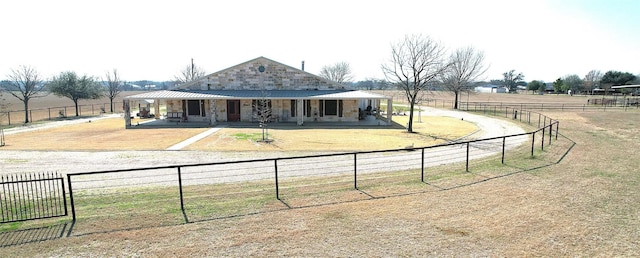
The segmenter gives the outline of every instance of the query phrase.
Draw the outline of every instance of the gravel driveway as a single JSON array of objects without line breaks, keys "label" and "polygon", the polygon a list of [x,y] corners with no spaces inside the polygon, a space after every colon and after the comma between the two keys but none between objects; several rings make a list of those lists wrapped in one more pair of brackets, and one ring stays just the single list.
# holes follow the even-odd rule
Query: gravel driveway
[{"label": "gravel driveway", "polygon": [[[199,151],[117,151],[95,152],[40,151],[4,151],[0,147],[0,174],[42,172],[57,172],[63,174],[75,172],[83,172],[187,164],[207,163],[265,158],[274,158],[321,154],[320,153],[286,152],[221,152]],[[508,121],[457,111],[445,110],[423,107],[423,114],[431,116],[445,116],[457,118],[474,123],[478,126],[479,130],[464,138],[471,139],[477,139],[524,133],[523,129]],[[420,161],[420,150],[396,155],[382,154],[368,154],[359,158],[358,170],[369,172],[400,170],[406,167],[414,166],[412,160]],[[285,176],[302,176],[306,174],[318,175],[334,169],[336,173],[349,171],[353,163],[352,158],[341,156],[337,156],[335,161],[339,166],[328,167],[324,165],[320,165],[314,168],[305,161],[301,163],[296,160],[283,162],[280,173]],[[262,169],[250,168],[245,164],[237,167],[229,166],[203,169],[216,174],[214,182],[240,181],[273,177],[272,173],[259,171]],[[464,161],[466,153],[460,150],[462,146],[449,146],[447,150],[438,149],[436,154],[426,154],[428,164],[435,165]],[[492,142],[485,142],[472,145],[470,150],[472,158],[479,158],[496,153],[501,148],[502,140]],[[137,173],[139,178],[145,177],[138,173],[152,173],[147,176],[158,182],[175,182],[175,174],[171,172],[165,175],[168,179],[164,180],[159,172],[147,171]],[[527,136],[509,138],[506,148],[513,148],[527,141]],[[196,178],[194,173],[193,183],[206,183],[206,180]],[[60,126],[64,125],[52,123],[46,126]],[[255,171],[251,173],[239,173],[248,170]],[[19,133],[19,131],[10,131],[5,133]],[[323,164],[332,160],[323,160]],[[331,153],[330,149],[325,153]],[[190,169],[194,172],[202,172]]]}]

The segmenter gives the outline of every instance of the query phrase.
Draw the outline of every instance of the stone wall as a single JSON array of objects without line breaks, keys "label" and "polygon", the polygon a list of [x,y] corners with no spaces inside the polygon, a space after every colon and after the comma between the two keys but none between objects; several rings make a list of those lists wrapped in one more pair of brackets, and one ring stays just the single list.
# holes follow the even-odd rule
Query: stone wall
[{"label": "stone wall", "polygon": [[[188,84],[179,88],[183,89],[198,90],[328,90],[343,89],[344,87],[337,83],[326,80],[314,75],[289,66],[284,65],[265,58],[259,58],[206,76],[192,84]],[[265,68],[264,72],[259,71],[260,65]]]}]

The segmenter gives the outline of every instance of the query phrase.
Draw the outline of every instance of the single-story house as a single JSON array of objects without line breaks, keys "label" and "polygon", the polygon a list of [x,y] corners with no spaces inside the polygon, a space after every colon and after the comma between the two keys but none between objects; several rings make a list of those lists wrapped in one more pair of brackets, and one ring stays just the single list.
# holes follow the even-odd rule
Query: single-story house
[{"label": "single-story house", "polygon": [[[171,120],[187,123],[204,123],[211,127],[220,122],[256,122],[259,114],[268,108],[270,122],[294,122],[301,126],[306,122],[330,123],[357,122],[363,118],[363,114],[374,114],[379,110],[381,101],[387,100],[386,124],[391,124],[392,104],[392,97],[354,90],[347,90],[343,85],[312,74],[296,68],[262,57],[254,59],[202,77],[196,80],[179,85],[170,90],[156,91],[124,97],[125,123],[127,128],[131,127],[131,101],[153,100],[155,118]],[[161,101],[166,106],[166,114],[159,117]]]}]

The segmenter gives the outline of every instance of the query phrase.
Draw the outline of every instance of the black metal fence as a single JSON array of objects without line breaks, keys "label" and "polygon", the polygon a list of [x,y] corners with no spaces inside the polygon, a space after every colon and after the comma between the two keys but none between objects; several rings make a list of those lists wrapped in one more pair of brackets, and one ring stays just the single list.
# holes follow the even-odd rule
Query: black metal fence
[{"label": "black metal fence", "polygon": [[[528,132],[483,139],[463,140],[432,146],[373,151],[340,153],[261,159],[233,160],[217,162],[89,172],[70,173],[66,175],[69,203],[73,220],[81,219],[96,219],[103,222],[91,223],[91,230],[117,230],[112,223],[104,222],[119,214],[123,216],[145,218],[144,222],[155,225],[174,224],[186,221],[194,221],[248,214],[284,203],[288,208],[303,196],[305,205],[322,203],[321,194],[352,189],[356,198],[366,198],[373,188],[379,187],[392,188],[391,178],[403,173],[402,180],[406,180],[420,188],[437,183],[441,174],[439,166],[452,164],[460,173],[473,175],[473,167],[482,165],[489,158],[499,164],[548,155],[547,147],[558,140],[559,122],[539,113],[523,110],[486,105],[475,111],[508,117],[531,125],[538,129]],[[15,221],[67,215],[63,180],[59,177],[15,178],[3,178],[2,212],[3,220]],[[137,223],[128,227],[140,227]]]},{"label": "black metal fence", "polygon": [[64,180],[62,176],[51,173],[44,173],[42,174],[8,175],[0,177],[1,194],[0,199],[0,211],[1,223],[31,220],[46,218],[58,217],[67,215],[67,207]]},{"label": "black metal fence", "polygon": [[[500,155],[500,160],[504,165],[506,153],[521,151],[523,144],[530,144],[531,148],[524,153],[517,153],[516,156],[534,157],[537,150],[542,150],[558,138],[559,123],[539,113],[539,123],[543,124],[539,129],[525,133],[489,138],[447,143],[432,146],[373,151],[341,153],[261,159],[242,160],[103,171],[74,173],[67,174],[71,212],[74,221],[80,216],[94,216],[96,211],[91,208],[91,200],[96,198],[114,200],[114,207],[118,205],[116,199],[121,198],[128,200],[140,197],[140,205],[147,207],[155,207],[170,202],[188,218],[205,219],[218,216],[230,216],[235,214],[216,214],[216,207],[223,206],[238,213],[250,213],[250,207],[256,203],[264,202],[265,198],[282,201],[295,194],[304,186],[296,182],[319,179],[309,184],[323,184],[330,188],[359,190],[363,181],[371,179],[371,175],[381,175],[403,171],[415,173],[415,182],[425,182],[425,174],[433,167],[449,164],[464,164],[464,171],[468,172],[474,161],[486,157]],[[243,189],[236,189],[213,193],[204,189],[213,186],[232,183]],[[138,210],[117,207],[110,214],[121,212],[133,217]],[[229,197],[247,196],[245,201],[238,203],[229,202]],[[519,110],[518,116],[525,116],[529,120],[535,113]],[[159,198],[144,198],[152,195],[163,196]],[[264,182],[271,182],[272,187],[265,187]],[[168,217],[172,212],[166,211]],[[78,200],[82,200],[82,204],[78,204]],[[211,212],[203,215],[203,211]]]}]

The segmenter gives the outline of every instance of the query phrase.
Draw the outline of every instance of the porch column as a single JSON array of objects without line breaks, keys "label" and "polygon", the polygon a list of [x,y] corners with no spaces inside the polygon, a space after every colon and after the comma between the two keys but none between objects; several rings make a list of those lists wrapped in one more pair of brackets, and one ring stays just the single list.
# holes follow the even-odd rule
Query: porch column
[{"label": "porch column", "polygon": [[389,127],[392,123],[392,117],[393,111],[392,102],[393,102],[391,98],[390,98],[388,99],[387,100],[387,125],[389,125]]},{"label": "porch column", "polygon": [[130,103],[129,99],[124,99],[123,102],[124,115],[125,123],[125,128],[127,128],[127,129],[131,127],[131,118],[130,107]]},{"label": "porch column", "polygon": [[216,104],[216,101],[212,99],[210,99],[209,102],[209,113],[210,125],[215,126],[217,123]]},{"label": "porch column", "polygon": [[305,111],[304,102],[305,104],[304,100],[300,99],[299,99],[297,100],[296,101],[296,108],[297,124],[298,126],[302,126],[304,123],[304,109]]},{"label": "porch column", "polygon": [[159,101],[161,100],[157,99],[154,99],[154,113],[155,117],[153,117],[157,120],[160,119],[160,105]]}]

